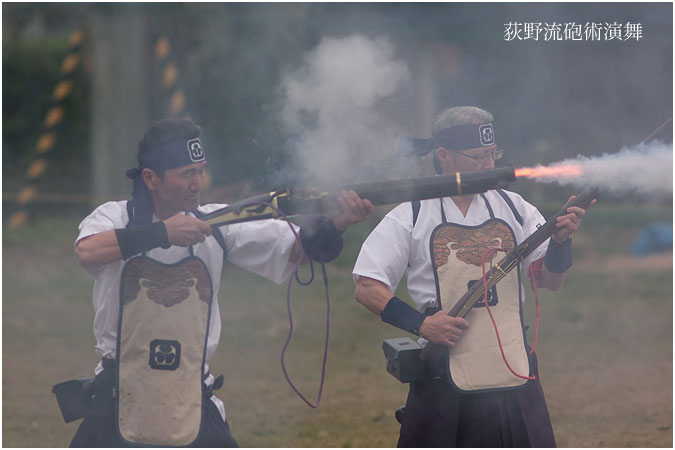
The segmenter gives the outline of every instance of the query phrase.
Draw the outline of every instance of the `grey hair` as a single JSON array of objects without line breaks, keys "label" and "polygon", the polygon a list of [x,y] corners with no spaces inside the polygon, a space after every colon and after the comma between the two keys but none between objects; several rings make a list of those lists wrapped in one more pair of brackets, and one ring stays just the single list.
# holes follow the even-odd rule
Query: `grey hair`
[{"label": "grey hair", "polygon": [[462,106],[458,107],[452,107],[447,109],[436,116],[432,128],[432,135],[434,135],[443,129],[455,126],[466,125],[477,123],[489,123],[493,121],[493,115],[485,110],[471,106]]}]

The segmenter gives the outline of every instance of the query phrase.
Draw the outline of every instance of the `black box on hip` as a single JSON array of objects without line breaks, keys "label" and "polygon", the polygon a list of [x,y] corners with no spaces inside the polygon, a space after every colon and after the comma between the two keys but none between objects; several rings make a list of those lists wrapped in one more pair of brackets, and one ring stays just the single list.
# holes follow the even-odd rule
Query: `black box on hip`
[{"label": "black box on hip", "polygon": [[415,381],[420,381],[426,378],[425,365],[419,356],[422,348],[417,342],[407,337],[403,338],[394,338],[384,340],[382,347],[386,361],[386,368],[388,372],[402,383],[407,383]]}]

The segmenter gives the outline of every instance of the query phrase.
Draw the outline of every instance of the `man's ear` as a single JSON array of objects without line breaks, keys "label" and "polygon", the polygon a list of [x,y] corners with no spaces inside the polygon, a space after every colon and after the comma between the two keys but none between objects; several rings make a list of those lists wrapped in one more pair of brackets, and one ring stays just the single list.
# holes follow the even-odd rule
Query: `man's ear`
[{"label": "man's ear", "polygon": [[141,173],[142,178],[146,186],[149,191],[154,191],[157,189],[157,185],[159,180],[159,178],[155,172],[148,168],[144,168]]}]

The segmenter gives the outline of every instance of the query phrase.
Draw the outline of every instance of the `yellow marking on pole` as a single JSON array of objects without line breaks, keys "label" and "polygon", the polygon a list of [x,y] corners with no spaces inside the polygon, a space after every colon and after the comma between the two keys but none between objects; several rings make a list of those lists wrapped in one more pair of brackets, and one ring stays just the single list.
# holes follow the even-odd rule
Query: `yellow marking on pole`
[{"label": "yellow marking on pole", "polygon": [[17,200],[20,205],[24,205],[28,203],[35,195],[37,191],[35,187],[36,186],[27,186],[22,189],[18,196],[18,200]]},{"label": "yellow marking on pole", "polygon": [[79,55],[73,54],[68,54],[64,59],[61,68],[62,75],[66,75],[72,72],[76,67],[79,61]]},{"label": "yellow marking on pole", "polygon": [[48,111],[45,121],[45,125],[49,128],[53,127],[55,125],[60,122],[63,117],[64,113],[63,107],[59,106],[55,106]]},{"label": "yellow marking on pole", "polygon": [[56,139],[55,133],[46,133],[41,136],[38,140],[37,145],[37,151],[41,154],[45,153],[51,149]]},{"label": "yellow marking on pole", "polygon": [[8,222],[9,227],[14,229],[19,227],[24,224],[27,220],[28,219],[28,215],[26,211],[18,211],[11,216]]},{"label": "yellow marking on pole", "polygon": [[169,87],[176,83],[177,77],[177,69],[174,63],[168,63],[163,73],[163,84],[165,87]]},{"label": "yellow marking on pole", "polygon": [[72,88],[72,81],[68,80],[61,80],[57,85],[54,90],[53,95],[54,100],[58,101],[62,100],[68,96]]},{"label": "yellow marking on pole", "polygon": [[28,179],[34,179],[42,175],[46,168],[48,162],[44,159],[36,159],[30,166],[27,172]]},{"label": "yellow marking on pole", "polygon": [[170,100],[170,110],[173,114],[177,115],[181,111],[182,111],[185,104],[185,97],[181,90],[177,90],[172,96]]},{"label": "yellow marking on pole", "polygon": [[161,61],[167,57],[170,50],[170,46],[167,38],[163,37],[156,42],[155,48],[155,56],[156,60]]},{"label": "yellow marking on pole", "polygon": [[74,46],[79,46],[82,42],[84,38],[84,32],[81,30],[76,30],[71,34],[70,39],[69,41],[71,46],[76,47]]},{"label": "yellow marking on pole", "polygon": [[459,196],[463,195],[462,194],[461,174],[461,173],[456,171],[457,194]]}]

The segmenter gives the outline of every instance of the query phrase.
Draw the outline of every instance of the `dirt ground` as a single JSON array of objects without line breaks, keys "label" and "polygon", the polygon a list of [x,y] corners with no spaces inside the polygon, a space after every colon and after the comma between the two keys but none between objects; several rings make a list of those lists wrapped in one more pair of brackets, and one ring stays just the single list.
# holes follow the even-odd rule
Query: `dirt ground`
[{"label": "dirt ground", "polygon": [[[590,221],[574,241],[575,263],[563,288],[557,292],[541,291],[541,326],[538,348],[540,374],[558,443],[562,447],[673,447],[672,385],[673,252],[640,259],[629,256],[627,249],[642,223],[633,221],[625,226],[613,219]],[[385,372],[381,340],[406,334],[383,323],[354,301],[350,269],[368,226],[348,231],[346,238],[352,242],[337,261],[328,266],[331,300],[331,333],[325,386],[319,408],[311,409],[294,394],[284,379],[278,359],[288,328],[284,286],[274,285],[233,267],[226,267],[220,301],[223,325],[221,343],[211,363],[213,373],[225,375],[225,386],[217,393],[225,402],[229,423],[241,447],[395,447],[399,429],[392,412],[406,400],[407,388]],[[71,252],[77,224],[77,219],[53,219],[16,232],[3,232],[3,403],[2,445],[9,447],[67,447],[80,421],[64,425],[50,389],[54,383],[91,375],[97,359],[93,349],[91,279],[77,265]],[[285,360],[291,377],[305,396],[315,401],[319,383],[326,307],[320,282],[308,288],[293,287],[293,317],[296,330]],[[526,302],[526,318],[532,333],[534,318],[532,298]]]}]

